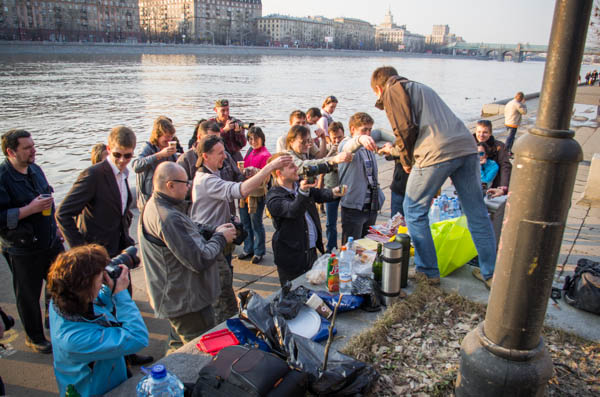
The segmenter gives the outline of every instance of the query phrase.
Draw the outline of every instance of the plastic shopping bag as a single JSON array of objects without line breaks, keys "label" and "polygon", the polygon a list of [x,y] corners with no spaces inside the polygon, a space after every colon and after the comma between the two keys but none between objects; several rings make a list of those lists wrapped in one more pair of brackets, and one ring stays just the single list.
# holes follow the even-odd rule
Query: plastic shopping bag
[{"label": "plastic shopping bag", "polygon": [[436,251],[440,276],[444,277],[461,267],[476,256],[477,252],[471,236],[467,226],[467,221],[465,216],[451,219],[435,223],[431,225],[431,231]]}]

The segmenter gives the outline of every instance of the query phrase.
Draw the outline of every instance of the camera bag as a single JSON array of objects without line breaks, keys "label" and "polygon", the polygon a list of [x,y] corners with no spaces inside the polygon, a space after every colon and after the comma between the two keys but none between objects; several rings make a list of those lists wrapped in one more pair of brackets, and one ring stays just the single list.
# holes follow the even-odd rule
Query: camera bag
[{"label": "camera bag", "polygon": [[582,310],[597,314],[600,314],[600,262],[596,262],[583,258],[579,259],[573,276],[567,276],[563,288],[565,292],[565,301],[575,307]]},{"label": "camera bag", "polygon": [[227,396],[244,397],[248,396],[257,397],[297,397],[305,396],[307,387],[306,382],[306,373],[290,368],[286,362],[279,357],[261,350],[236,345],[223,348],[213,360],[200,371],[192,392],[192,397],[223,397]]}]

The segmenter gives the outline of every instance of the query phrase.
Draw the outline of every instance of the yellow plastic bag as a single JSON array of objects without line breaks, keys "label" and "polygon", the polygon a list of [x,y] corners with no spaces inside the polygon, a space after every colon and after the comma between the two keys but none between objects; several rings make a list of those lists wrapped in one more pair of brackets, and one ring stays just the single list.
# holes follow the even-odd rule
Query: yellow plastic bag
[{"label": "yellow plastic bag", "polygon": [[431,231],[437,256],[439,270],[441,277],[445,277],[457,269],[461,267],[476,256],[477,252],[471,236],[467,226],[467,221],[465,216],[451,219],[435,223],[431,225]]}]

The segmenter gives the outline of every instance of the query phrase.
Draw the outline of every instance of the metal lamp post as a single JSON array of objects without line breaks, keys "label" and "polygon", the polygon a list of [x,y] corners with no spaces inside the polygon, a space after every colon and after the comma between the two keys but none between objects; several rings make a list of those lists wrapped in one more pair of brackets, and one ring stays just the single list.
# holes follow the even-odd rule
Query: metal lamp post
[{"label": "metal lamp post", "polygon": [[493,282],[484,323],[467,335],[461,346],[460,369],[456,384],[456,396],[543,396],[552,374],[552,361],[542,339],[541,334],[578,166],[583,157],[581,147],[573,138],[575,133],[569,130],[571,113],[593,0],[557,0],[555,10],[536,126],[516,142],[511,187]]}]

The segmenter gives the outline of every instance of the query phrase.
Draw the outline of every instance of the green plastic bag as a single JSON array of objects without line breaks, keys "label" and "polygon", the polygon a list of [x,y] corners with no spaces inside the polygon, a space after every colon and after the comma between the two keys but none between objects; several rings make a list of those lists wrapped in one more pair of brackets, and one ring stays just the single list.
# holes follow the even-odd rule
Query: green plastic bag
[{"label": "green plastic bag", "polygon": [[461,267],[476,256],[477,252],[471,236],[467,226],[467,221],[465,216],[451,219],[435,223],[431,225],[431,231],[436,251],[440,276],[444,277]]}]

